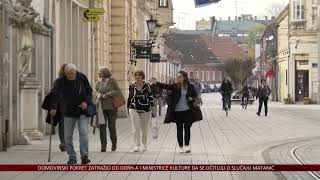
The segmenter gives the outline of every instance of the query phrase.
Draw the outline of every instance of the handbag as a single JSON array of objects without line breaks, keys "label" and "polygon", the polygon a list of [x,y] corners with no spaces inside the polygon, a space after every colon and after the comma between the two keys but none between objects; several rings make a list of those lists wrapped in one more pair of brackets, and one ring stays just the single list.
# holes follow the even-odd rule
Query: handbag
[{"label": "handbag", "polygon": [[194,122],[203,120],[203,116],[201,110],[199,106],[195,106],[197,107],[193,107],[192,110],[193,116],[193,120]]},{"label": "handbag", "polygon": [[[85,111],[87,117],[94,117],[92,116],[96,115],[96,110],[97,112],[96,106],[93,102],[91,98],[89,101],[91,102],[85,102],[89,105],[87,105],[87,109]],[[81,95],[81,91],[82,87],[80,83],[79,95]]]},{"label": "handbag", "polygon": [[[124,105],[125,103],[126,105],[126,101],[122,93],[120,91],[120,95],[112,97],[112,103],[113,107],[117,109],[118,108]],[[112,81],[114,87],[114,82],[112,79]]]}]

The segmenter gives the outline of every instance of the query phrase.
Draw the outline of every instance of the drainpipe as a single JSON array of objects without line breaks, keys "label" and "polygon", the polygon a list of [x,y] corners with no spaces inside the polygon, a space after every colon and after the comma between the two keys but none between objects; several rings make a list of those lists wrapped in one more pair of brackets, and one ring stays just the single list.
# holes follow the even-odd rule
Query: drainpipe
[{"label": "drainpipe", "polygon": [[[3,30],[3,35],[4,36],[0,37],[1,39],[0,43],[2,43],[2,49],[0,49],[0,54],[2,57],[1,61],[2,64],[1,69],[2,67],[2,72],[4,72],[5,66],[4,66],[6,62],[8,59],[8,51],[7,53],[9,43],[8,42],[9,38],[8,34],[9,30],[8,31],[9,23],[9,18],[6,9],[5,2],[7,1],[3,0],[2,1],[2,13],[3,21],[1,26],[3,27],[2,32]],[[1,128],[1,136],[3,145],[2,148],[3,151],[6,151],[8,146],[9,126],[9,119],[5,119],[4,114],[5,98],[4,93],[5,87],[3,78],[1,78],[0,85],[0,95],[2,96],[0,104],[1,108],[1,112],[0,116],[2,117]],[[9,3],[11,2],[6,2]]]},{"label": "drainpipe", "polygon": [[55,28],[53,24],[49,23],[47,18],[44,18],[44,26],[45,26],[50,29],[50,45],[51,43],[50,47],[51,45],[50,50],[50,58],[51,72],[51,76],[50,81],[51,79],[51,84],[53,83],[54,79],[53,70],[54,70],[53,66],[54,68],[53,55],[54,51],[53,50],[53,41]]}]

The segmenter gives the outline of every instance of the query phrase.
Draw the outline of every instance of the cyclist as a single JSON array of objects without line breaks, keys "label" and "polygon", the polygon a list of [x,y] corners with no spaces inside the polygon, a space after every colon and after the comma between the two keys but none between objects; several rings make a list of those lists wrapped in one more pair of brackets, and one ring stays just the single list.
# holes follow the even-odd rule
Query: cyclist
[{"label": "cyclist", "polygon": [[222,96],[223,106],[223,110],[226,110],[227,109],[227,105],[228,103],[228,108],[230,111],[231,107],[231,94],[233,93],[233,89],[232,84],[229,80],[230,79],[225,78],[219,89],[219,93],[220,92]]},{"label": "cyclist", "polygon": [[249,88],[245,83],[241,91],[240,92],[242,95],[242,101],[241,105],[245,105],[244,100],[245,97],[247,100],[247,104],[248,102],[250,93],[250,89]]}]

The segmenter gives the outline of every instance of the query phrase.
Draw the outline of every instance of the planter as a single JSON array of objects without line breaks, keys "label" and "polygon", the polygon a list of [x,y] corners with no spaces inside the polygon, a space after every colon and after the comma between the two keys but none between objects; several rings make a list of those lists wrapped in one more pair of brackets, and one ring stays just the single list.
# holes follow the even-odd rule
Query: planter
[{"label": "planter", "polygon": [[291,98],[285,98],[284,100],[284,104],[294,104]]},{"label": "planter", "polygon": [[306,104],[312,104],[313,103],[311,99],[308,97],[304,97],[304,104],[308,105]]}]

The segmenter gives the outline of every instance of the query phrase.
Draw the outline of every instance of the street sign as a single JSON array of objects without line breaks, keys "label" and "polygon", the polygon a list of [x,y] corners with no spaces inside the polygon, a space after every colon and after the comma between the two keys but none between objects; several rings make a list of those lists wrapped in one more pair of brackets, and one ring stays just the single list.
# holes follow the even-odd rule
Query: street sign
[{"label": "street sign", "polygon": [[85,21],[90,22],[95,22],[99,21],[100,17],[99,19],[99,15],[103,15],[105,12],[106,11],[102,8],[88,8],[84,10],[84,17]]},{"label": "street sign", "polygon": [[151,46],[137,46],[136,49],[136,59],[149,59],[151,56]]},{"label": "street sign", "polygon": [[150,58],[150,62],[157,63],[155,62],[160,62],[160,54],[151,54]]},{"label": "street sign", "polygon": [[85,17],[85,21],[90,22],[96,22],[100,20],[100,17],[96,15],[89,15],[87,16],[83,16]]}]

